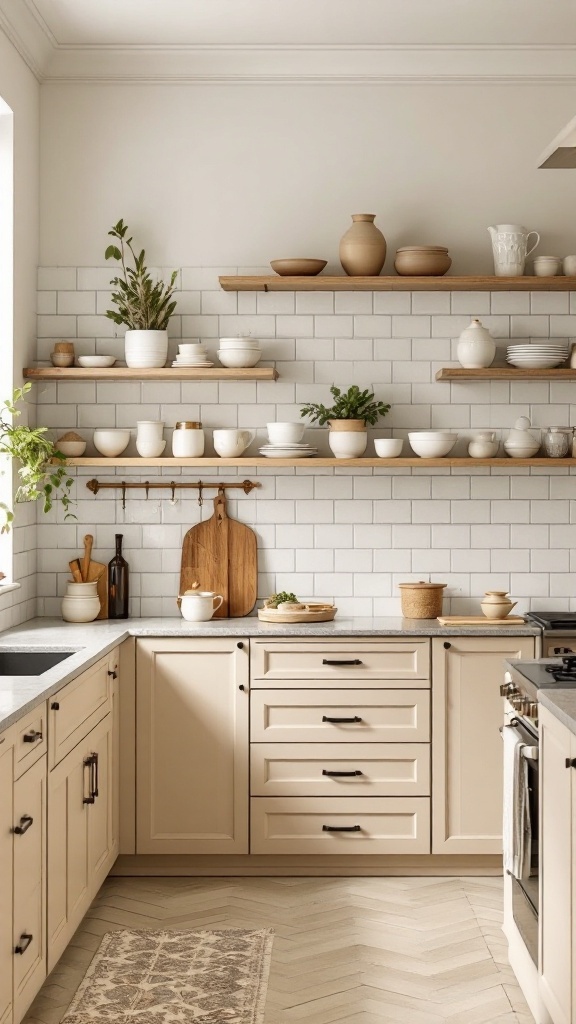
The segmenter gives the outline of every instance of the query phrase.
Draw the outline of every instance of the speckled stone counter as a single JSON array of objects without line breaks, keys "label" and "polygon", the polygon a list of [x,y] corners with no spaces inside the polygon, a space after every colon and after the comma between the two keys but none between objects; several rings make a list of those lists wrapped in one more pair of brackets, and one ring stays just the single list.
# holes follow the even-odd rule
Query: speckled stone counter
[{"label": "speckled stone counter", "polygon": [[539,702],[554,714],[556,718],[564,724],[572,733],[576,735],[576,689],[565,690],[543,691],[539,692]]},{"label": "speckled stone counter", "polygon": [[280,625],[261,622],[256,616],[247,618],[214,620],[195,624],[176,618],[112,620],[83,624],[70,624],[57,620],[38,618],[0,634],[0,649],[35,651],[74,651],[73,655],[40,676],[0,676],[0,731],[12,724],[130,636],[216,637],[225,636],[252,638],[277,637],[378,637],[397,636],[401,637],[468,636],[540,636],[540,629],[532,624],[498,627],[492,626],[449,628],[440,626],[437,620],[412,620],[400,618],[339,618],[327,623]]}]

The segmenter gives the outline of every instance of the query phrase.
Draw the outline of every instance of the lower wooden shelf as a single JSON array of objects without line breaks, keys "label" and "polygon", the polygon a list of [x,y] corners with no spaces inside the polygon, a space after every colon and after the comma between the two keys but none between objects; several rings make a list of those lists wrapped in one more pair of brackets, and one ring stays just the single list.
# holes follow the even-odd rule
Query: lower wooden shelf
[{"label": "lower wooden shelf", "polygon": [[212,467],[314,468],[337,467],[389,468],[400,467],[424,468],[429,467],[465,467],[470,468],[482,466],[502,467],[511,469],[527,466],[547,467],[551,469],[576,466],[576,458],[552,459],[548,458],[513,459],[509,457],[477,459],[467,457],[457,458],[420,458],[416,457],[382,458],[372,457],[348,459],[338,459],[331,457],[321,457],[298,459],[270,458],[248,456],[239,458],[206,457],[194,459],[168,457],[164,458],[119,457],[71,458],[65,463],[71,467],[145,468],[150,467],[170,469],[179,467],[198,469]]}]

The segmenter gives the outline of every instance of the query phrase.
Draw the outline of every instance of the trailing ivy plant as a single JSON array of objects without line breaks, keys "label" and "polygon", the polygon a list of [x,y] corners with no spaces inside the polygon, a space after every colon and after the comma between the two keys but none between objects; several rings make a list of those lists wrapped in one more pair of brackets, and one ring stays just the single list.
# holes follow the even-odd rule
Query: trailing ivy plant
[{"label": "trailing ivy plant", "polygon": [[385,416],[391,408],[389,404],[374,401],[374,393],[368,390],[360,391],[359,387],[355,385],[351,387],[344,393],[334,385],[329,388],[335,402],[329,408],[320,403],[310,403],[301,409],[301,417],[308,416],[312,422],[317,422],[321,427],[331,420],[363,420],[374,427],[379,417]]},{"label": "trailing ivy plant", "polygon": [[[124,325],[131,330],[165,330],[177,304],[172,298],[178,271],[172,272],[169,284],[162,281],[154,281],[145,264],[145,252],[143,248],[138,255],[132,245],[132,236],[127,237],[129,229],[122,219],[107,233],[119,241],[120,245],[111,244],[106,248],[105,259],[113,259],[121,263],[123,275],[114,277],[110,282],[117,290],[112,293],[112,301],[116,306],[117,310],[107,310],[106,315],[118,325]],[[127,264],[127,249],[134,263],[133,267]]]},{"label": "trailing ivy plant", "polygon": [[[19,463],[18,474],[20,481],[15,496],[15,502],[42,501],[45,514],[50,511],[55,501],[60,501],[64,509],[66,519],[75,517],[70,510],[72,502],[70,491],[74,481],[69,477],[65,465],[65,457],[46,436],[47,428],[19,425],[14,421],[22,414],[17,406],[33,386],[29,382],[14,390],[12,400],[5,400],[0,410],[0,453],[14,459]],[[0,509],[4,515],[4,521],[0,533],[8,532],[14,519],[14,512],[4,503],[0,501]]]}]

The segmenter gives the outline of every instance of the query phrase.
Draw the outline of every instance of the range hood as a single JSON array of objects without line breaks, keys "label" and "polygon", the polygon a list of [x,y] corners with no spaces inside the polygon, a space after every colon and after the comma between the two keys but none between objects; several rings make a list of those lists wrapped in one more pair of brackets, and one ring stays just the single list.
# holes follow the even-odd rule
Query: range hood
[{"label": "range hood", "polygon": [[546,169],[565,169],[576,168],[576,116],[569,123],[556,137],[539,158],[538,167]]}]

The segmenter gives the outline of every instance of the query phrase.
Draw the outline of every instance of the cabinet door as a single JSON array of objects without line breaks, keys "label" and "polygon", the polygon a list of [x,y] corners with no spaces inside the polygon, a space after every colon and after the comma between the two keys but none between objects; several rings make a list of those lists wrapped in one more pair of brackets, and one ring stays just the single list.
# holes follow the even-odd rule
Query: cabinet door
[{"label": "cabinet door", "polygon": [[193,854],[248,853],[248,645],[231,638],[139,640],[137,646],[137,853]]},{"label": "cabinet door", "polygon": [[92,732],[88,740],[89,749],[88,756],[94,760],[89,769],[92,773],[94,796],[94,802],[88,806],[88,868],[91,887],[91,898],[95,895],[108,874],[117,855],[118,843],[117,832],[114,828],[114,818],[117,784],[114,745],[115,740],[112,715],[108,715]]},{"label": "cabinet door", "polygon": [[432,788],[433,804],[432,853],[437,854],[500,854],[502,849],[502,744],[499,732],[503,714],[499,686],[503,679],[504,659],[534,657],[534,639],[529,637],[453,637],[433,639],[433,729]]},{"label": "cabinet door", "polygon": [[13,950],[13,881],[12,860],[13,840],[12,829],[14,822],[13,796],[14,748],[13,732],[9,730],[0,736],[0,1024],[9,1024],[12,1020],[12,976],[14,955]]},{"label": "cabinet door", "polygon": [[572,1024],[571,993],[573,963],[572,922],[574,894],[574,876],[572,870],[573,844],[573,808],[574,770],[567,768],[566,762],[576,753],[576,743],[570,732],[549,712],[541,707],[539,717],[540,739],[540,937],[540,988],[543,1000],[555,1024]]},{"label": "cabinet door", "polygon": [[46,915],[46,784],[47,776],[46,757],[43,757],[14,784],[14,921],[13,927],[14,949],[14,1019],[19,1020],[23,1017],[46,977],[46,944],[45,937]]},{"label": "cabinet door", "polygon": [[49,774],[48,789],[49,816],[48,821],[48,970],[52,970],[88,908],[91,898],[88,849],[88,819],[90,788],[89,746],[84,742],[78,746]]}]

